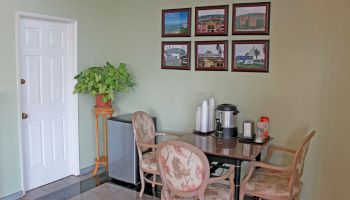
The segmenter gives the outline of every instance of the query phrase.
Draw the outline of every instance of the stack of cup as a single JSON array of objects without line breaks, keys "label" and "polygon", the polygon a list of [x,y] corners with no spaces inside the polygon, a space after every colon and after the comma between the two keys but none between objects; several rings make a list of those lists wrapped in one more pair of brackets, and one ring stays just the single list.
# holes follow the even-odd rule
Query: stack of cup
[{"label": "stack of cup", "polygon": [[211,132],[215,130],[215,119],[214,115],[215,111],[215,98],[211,95],[200,95],[198,102],[197,100],[196,120],[196,130],[197,132],[206,133]]}]

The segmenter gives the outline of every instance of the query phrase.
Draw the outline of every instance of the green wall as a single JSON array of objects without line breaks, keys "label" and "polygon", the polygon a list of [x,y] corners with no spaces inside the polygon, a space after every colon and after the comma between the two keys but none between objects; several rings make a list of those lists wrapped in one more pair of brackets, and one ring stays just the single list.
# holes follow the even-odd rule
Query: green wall
[{"label": "green wall", "polygon": [[[219,103],[235,103],[241,112],[238,116],[240,125],[243,120],[256,119],[263,114],[271,117],[271,133],[274,137],[274,143],[291,147],[296,147],[308,131],[315,129],[317,134],[312,142],[305,168],[303,192],[303,199],[330,199],[334,195],[343,200],[346,195],[346,185],[337,187],[337,181],[346,180],[345,170],[350,164],[349,156],[345,157],[345,152],[350,150],[343,143],[349,142],[346,124],[350,124],[349,111],[349,93],[345,88],[349,88],[349,72],[344,55],[348,52],[346,47],[349,42],[349,14],[350,2],[343,0],[332,1],[320,0],[273,0],[271,6],[271,36],[232,36],[222,37],[161,38],[161,10],[165,9],[228,4],[232,12],[232,2],[253,2],[251,1],[203,0],[199,1],[177,0],[155,0],[151,1],[119,0],[117,6],[118,17],[112,25],[119,27],[118,36],[123,39],[113,40],[118,60],[125,60],[135,76],[137,84],[133,93],[123,96],[117,104],[122,112],[145,110],[158,116],[161,129],[190,131],[194,128],[196,99],[199,93],[213,93]],[[194,71],[194,41],[218,39],[238,40],[243,39],[270,39],[270,74],[255,73],[207,72]],[[192,71],[160,70],[160,41],[173,41],[176,40],[192,40]],[[286,159],[278,158],[277,163],[287,163]],[[334,161],[343,159],[339,167]],[[228,22],[231,24],[231,14]],[[338,168],[344,170],[339,173]],[[191,32],[194,33],[194,25]],[[231,49],[229,44],[229,54]]]},{"label": "green wall", "polygon": [[[16,58],[15,39],[15,11],[23,11],[49,15],[69,18],[78,20],[78,63],[79,71],[90,65],[97,65],[102,64],[107,60],[116,63],[120,62],[113,53],[114,46],[109,42],[117,38],[118,27],[111,26],[112,22],[116,16],[115,10],[116,2],[112,0],[104,0],[102,1],[90,0],[1,0],[0,15],[0,23],[1,27],[0,36],[0,98],[0,198],[21,190],[21,178],[19,136],[18,129],[19,121],[17,99]],[[79,128],[80,150],[80,167],[84,168],[93,164],[95,153],[94,130],[94,120],[91,109],[94,104],[93,99],[88,96],[79,96]]]},{"label": "green wall", "polygon": [[[349,141],[347,126],[350,122],[349,68],[347,62],[349,41],[348,36],[349,28],[350,2],[343,0],[330,1],[322,0],[272,0],[271,29],[269,36],[231,36],[229,31],[229,36],[221,37],[161,38],[161,9],[227,4],[232,8],[231,4],[239,1],[218,0],[214,2],[209,0],[154,0],[150,1],[130,0],[60,0],[21,0],[12,1],[8,0],[0,7],[0,23],[2,27],[0,33],[0,70],[0,197],[14,193],[21,190],[20,158],[18,132],[19,119],[17,105],[14,19],[16,10],[33,12],[76,19],[78,20],[78,65],[80,71],[90,65],[101,64],[107,59],[115,64],[125,62],[134,76],[137,84],[133,91],[126,95],[118,95],[117,107],[120,114],[143,109],[158,117],[159,128],[163,130],[180,130],[189,131],[194,128],[195,104],[199,93],[213,93],[219,103],[235,103],[241,112],[238,117],[240,123],[246,119],[256,119],[263,114],[271,117],[271,133],[275,138],[273,143],[296,147],[307,131],[315,129],[317,134],[311,145],[305,168],[303,192],[303,199],[347,199],[346,181],[349,176],[345,171],[350,167],[349,148],[345,146]],[[221,39],[270,39],[270,73],[194,72],[194,52],[192,47],[192,71],[160,70],[160,41],[187,40],[196,41]],[[94,120],[91,110],[93,99],[85,95],[79,95],[80,167],[84,168],[93,164],[94,154]],[[286,162],[282,158],[275,162]]]}]

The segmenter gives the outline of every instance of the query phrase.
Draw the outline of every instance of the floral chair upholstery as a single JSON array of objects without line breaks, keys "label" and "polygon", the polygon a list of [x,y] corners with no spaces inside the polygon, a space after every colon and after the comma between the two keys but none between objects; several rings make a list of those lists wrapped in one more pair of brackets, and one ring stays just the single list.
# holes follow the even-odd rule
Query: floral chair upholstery
[{"label": "floral chair upholstery", "polygon": [[[251,162],[249,167],[249,171],[247,175],[244,179],[241,184],[240,195],[240,200],[244,199],[245,194],[262,198],[280,200],[292,200],[299,199],[302,187],[301,177],[303,173],[303,168],[305,159],[309,146],[311,139],[315,136],[315,131],[309,133],[297,150],[293,150],[282,147],[272,146],[268,149],[268,154],[267,159],[263,162]],[[268,164],[274,152],[278,151],[284,152],[293,155],[293,161],[290,167],[282,167]]]},{"label": "floral chair upholstery", "polygon": [[[187,199],[192,199],[196,197],[201,200],[205,199],[209,200],[228,200],[233,198],[234,192],[234,186],[233,182],[234,174],[234,166],[231,166],[227,172],[222,176],[213,178],[209,178],[210,169],[208,159],[201,150],[189,144],[182,142],[172,140],[174,141],[166,141],[161,143],[158,148],[157,155],[157,160],[163,184],[161,195],[162,200]],[[230,186],[218,183],[217,181],[228,179],[230,180]]]},{"label": "floral chair upholstery", "polygon": [[[155,139],[156,135],[154,123],[152,117],[146,113],[141,111],[138,111],[132,114],[132,122],[135,139],[136,144],[139,158],[139,167],[141,183],[141,190],[139,194],[141,198],[144,191],[145,185],[145,181],[151,183],[153,188],[156,185],[163,185],[159,182],[157,182],[156,177],[159,173],[157,166],[156,159],[156,150],[157,146],[155,143]],[[147,174],[153,174],[153,180],[147,179]]]}]

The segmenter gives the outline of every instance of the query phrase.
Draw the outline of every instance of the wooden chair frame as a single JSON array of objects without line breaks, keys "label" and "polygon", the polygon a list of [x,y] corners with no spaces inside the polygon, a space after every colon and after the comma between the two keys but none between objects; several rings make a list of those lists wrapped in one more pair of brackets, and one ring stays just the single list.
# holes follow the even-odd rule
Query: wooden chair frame
[{"label": "wooden chair frame", "polygon": [[[190,144],[184,142],[171,140],[172,141],[165,141],[159,144],[158,148],[157,157],[158,168],[163,182],[162,196],[162,200],[169,200],[169,198],[165,197],[164,192],[170,193],[180,197],[195,197],[200,200],[204,200],[204,193],[206,189],[208,184],[212,184],[222,180],[229,179],[230,185],[230,189],[231,197],[229,198],[233,199],[234,195],[234,182],[235,166],[231,166],[222,176],[210,178],[210,168],[208,160],[205,154],[201,150],[194,146]],[[201,185],[197,190],[189,192],[185,192],[179,191],[170,184],[164,177],[164,173],[165,173],[161,167],[159,167],[159,159],[160,155],[159,152],[168,145],[173,145],[182,147],[186,148],[195,154],[200,158],[204,165],[204,178]]]},{"label": "wooden chair frame", "polygon": [[[290,149],[282,147],[274,146],[270,146],[268,149],[268,154],[264,162],[253,161],[249,163],[249,168],[247,176],[244,179],[241,184],[240,196],[240,200],[244,199],[245,194],[252,196],[274,200],[294,200],[300,198],[300,192],[294,195],[293,191],[295,183],[300,179],[303,174],[303,170],[304,162],[309,145],[311,140],[315,135],[315,131],[313,131],[307,135],[302,143],[297,150]],[[276,198],[275,196],[271,196],[261,193],[253,191],[246,191],[246,185],[257,167],[262,168],[273,170],[277,172],[283,172],[290,173],[290,177],[288,183],[288,191],[290,195],[287,197],[280,197]],[[294,157],[291,166],[287,167],[276,166],[268,163],[272,157],[273,154],[278,151],[286,153]],[[303,162],[301,167],[299,172],[297,166],[299,162]]]},{"label": "wooden chair frame", "polygon": [[[135,137],[135,143],[136,143],[139,160],[139,168],[141,183],[141,189],[139,195],[141,198],[143,194],[145,187],[145,182],[151,183],[153,188],[156,185],[162,185],[162,183],[157,181],[157,176],[161,176],[159,170],[151,170],[143,168],[140,165],[141,161],[144,159],[143,156],[144,153],[149,151],[149,148],[155,155],[158,146],[157,145],[154,140],[154,142],[154,144],[143,143],[138,141],[137,138],[135,126],[137,119],[138,115],[142,115],[152,122],[151,126],[153,126],[154,132],[154,139],[158,136],[163,136],[167,135],[174,136],[181,136],[182,133],[178,132],[164,133],[155,132],[155,129],[153,121],[150,115],[149,116],[146,112],[140,111],[136,111],[138,112],[134,112],[132,118],[133,130]],[[152,180],[147,178],[147,176],[151,174],[152,174]],[[142,149],[147,149],[145,150]]]}]

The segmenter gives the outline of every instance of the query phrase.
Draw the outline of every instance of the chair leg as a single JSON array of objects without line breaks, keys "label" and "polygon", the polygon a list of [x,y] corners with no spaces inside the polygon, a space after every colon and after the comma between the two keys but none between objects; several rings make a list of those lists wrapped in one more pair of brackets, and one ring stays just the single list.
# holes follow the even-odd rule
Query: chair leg
[{"label": "chair leg", "polygon": [[158,175],[154,174],[153,175],[152,188],[154,188],[155,187],[156,177]]},{"label": "chair leg", "polygon": [[92,174],[94,177],[97,173],[99,168],[99,162],[97,162],[93,171],[92,170]]},{"label": "chair leg", "polygon": [[139,172],[140,171],[141,186],[141,191],[140,189],[139,197],[142,197],[144,192],[145,186],[144,173],[142,169],[140,168]]},{"label": "chair leg", "polygon": [[239,200],[244,200],[245,194],[245,189],[241,187],[240,186]]},{"label": "chair leg", "polygon": [[294,196],[293,200],[300,200],[300,193],[298,193],[298,194]]}]

